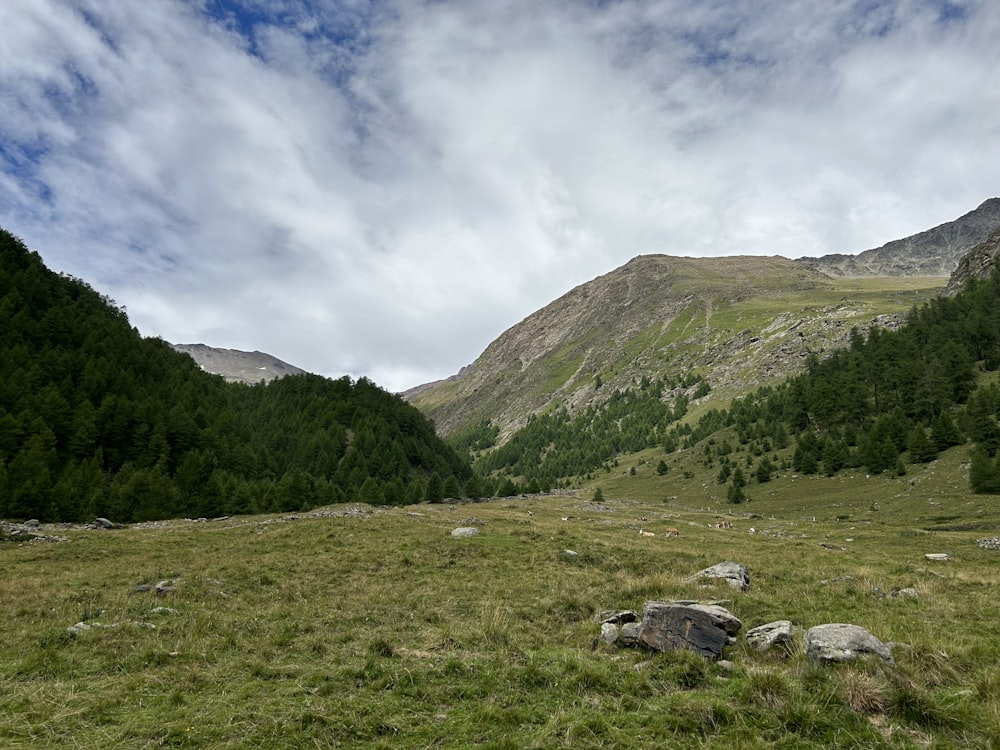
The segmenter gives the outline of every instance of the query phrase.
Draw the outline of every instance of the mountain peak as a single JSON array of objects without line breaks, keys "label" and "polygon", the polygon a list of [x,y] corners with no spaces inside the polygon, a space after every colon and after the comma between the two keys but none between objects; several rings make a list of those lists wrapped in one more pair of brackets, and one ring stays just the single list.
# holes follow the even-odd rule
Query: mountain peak
[{"label": "mountain peak", "polygon": [[949,276],[955,271],[964,255],[972,248],[985,240],[1000,224],[1000,198],[994,197],[986,200],[975,209],[954,220],[905,238],[889,242],[882,246],[853,255],[843,254],[831,254],[817,258],[801,257],[798,262],[833,277],[900,276]]},{"label": "mountain peak", "polygon": [[211,347],[200,343],[194,344],[171,344],[173,349],[191,356],[203,371],[223,376],[228,382],[241,382],[253,385],[262,381],[267,382],[288,375],[305,374],[305,371],[268,354],[259,351],[249,352],[237,350]]}]

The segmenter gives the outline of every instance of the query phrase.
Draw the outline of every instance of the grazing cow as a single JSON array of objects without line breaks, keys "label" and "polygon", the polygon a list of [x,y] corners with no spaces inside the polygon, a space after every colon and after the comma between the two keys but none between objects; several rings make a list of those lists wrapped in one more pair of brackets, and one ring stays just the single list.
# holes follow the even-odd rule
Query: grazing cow
[{"label": "grazing cow", "polygon": [[664,532],[665,536],[679,536],[679,531],[675,528],[667,528]]}]

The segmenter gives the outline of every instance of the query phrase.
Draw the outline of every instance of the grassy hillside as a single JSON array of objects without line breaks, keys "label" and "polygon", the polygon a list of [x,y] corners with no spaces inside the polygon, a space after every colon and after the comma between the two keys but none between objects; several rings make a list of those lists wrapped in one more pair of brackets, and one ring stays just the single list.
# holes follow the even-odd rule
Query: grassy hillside
[{"label": "grassy hillside", "polygon": [[937,295],[947,280],[942,277],[830,278],[787,259],[760,257],[686,258],[641,255],[618,270],[576,288],[504,333],[461,375],[413,394],[410,401],[434,420],[441,434],[459,440],[483,420],[490,420],[499,428],[501,442],[524,426],[529,417],[562,405],[574,412],[603,402],[613,390],[630,386],[646,377],[679,381],[692,374],[705,378],[713,390],[706,402],[725,405],[733,397],[761,384],[776,383],[801,370],[810,352],[821,354],[846,345],[852,326],[865,330],[873,323],[892,327],[908,309]]},{"label": "grassy hillside", "polygon": [[[602,483],[605,501],[596,505],[589,494],[501,499],[482,504],[412,506],[403,510],[342,505],[295,517],[242,517],[207,523],[150,524],[119,531],[55,530],[67,543],[0,543],[0,590],[5,648],[0,652],[0,745],[7,747],[401,747],[834,748],[995,747],[1000,741],[1000,649],[991,624],[1000,617],[998,553],[974,544],[1000,527],[996,503],[966,494],[960,449],[906,478],[780,478],[737,509],[719,500],[694,448],[685,467],[658,478],[642,463],[633,477],[625,465]],[[591,650],[602,609],[641,608],[645,600],[724,600],[746,629],[781,618],[805,628],[828,622],[859,623],[884,641],[897,641],[895,669],[870,663],[821,669],[796,652],[787,659],[755,652],[742,639],[726,651],[729,667],[685,653]],[[750,568],[751,588],[744,593],[688,580],[692,573],[722,560],[737,560]],[[134,588],[162,581],[175,589],[161,597]],[[912,586],[918,598],[896,600],[877,593]],[[473,539],[451,538],[450,531],[459,525],[482,529]],[[727,530],[709,527],[721,513],[733,523]],[[948,562],[928,562],[925,553],[950,553]],[[92,627],[72,635],[66,629],[80,621]],[[661,535],[667,525],[681,529],[679,538]],[[967,523],[984,529],[948,531]]]}]

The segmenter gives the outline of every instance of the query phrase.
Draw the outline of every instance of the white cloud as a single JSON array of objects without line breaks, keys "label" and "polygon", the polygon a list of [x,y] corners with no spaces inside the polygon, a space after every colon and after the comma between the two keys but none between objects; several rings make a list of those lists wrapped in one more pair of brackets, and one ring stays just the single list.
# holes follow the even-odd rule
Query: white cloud
[{"label": "white cloud", "polygon": [[501,331],[574,286],[646,252],[697,255],[780,253],[791,257],[862,250],[951,219],[998,193],[994,165],[1000,162],[1000,93],[995,84],[1000,10],[988,2],[909,0],[817,3],[625,0],[618,2],[352,2],[228,0],[147,0],[140,4],[111,4],[90,0],[6,0],[0,7],[5,40],[0,56],[0,224],[23,237],[52,267],[81,276],[125,305],[141,332],[174,341],[263,350],[324,375],[363,374],[396,389],[456,372]]}]

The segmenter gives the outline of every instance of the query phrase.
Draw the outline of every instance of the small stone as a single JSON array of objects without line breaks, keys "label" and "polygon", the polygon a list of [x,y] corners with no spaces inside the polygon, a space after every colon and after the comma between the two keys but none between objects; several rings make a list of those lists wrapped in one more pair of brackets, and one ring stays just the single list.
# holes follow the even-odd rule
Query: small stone
[{"label": "small stone", "polygon": [[601,627],[601,633],[599,637],[599,642],[606,645],[613,646],[617,643],[619,634],[618,626],[616,624],[609,622],[604,622]]},{"label": "small stone", "polygon": [[911,598],[919,598],[919,594],[915,588],[909,587],[892,589],[888,595],[891,598],[898,598],[902,599]]},{"label": "small stone", "polygon": [[695,574],[694,578],[716,578],[724,580],[727,584],[742,591],[748,590],[750,586],[750,579],[748,571],[745,565],[731,561],[726,561],[702,570]]},{"label": "small stone", "polygon": [[640,644],[639,637],[642,625],[640,621],[626,623],[621,626],[620,637],[623,645],[630,648],[637,648]]},{"label": "small stone", "polygon": [[794,643],[797,628],[789,620],[779,620],[750,629],[746,633],[746,641],[757,650],[763,652],[779,646],[784,649],[786,653],[790,651]]},{"label": "small stone", "polygon": [[598,616],[598,622],[602,623],[609,623],[622,624],[635,622],[638,618],[637,613],[633,610],[618,610],[616,611],[603,611]]}]

